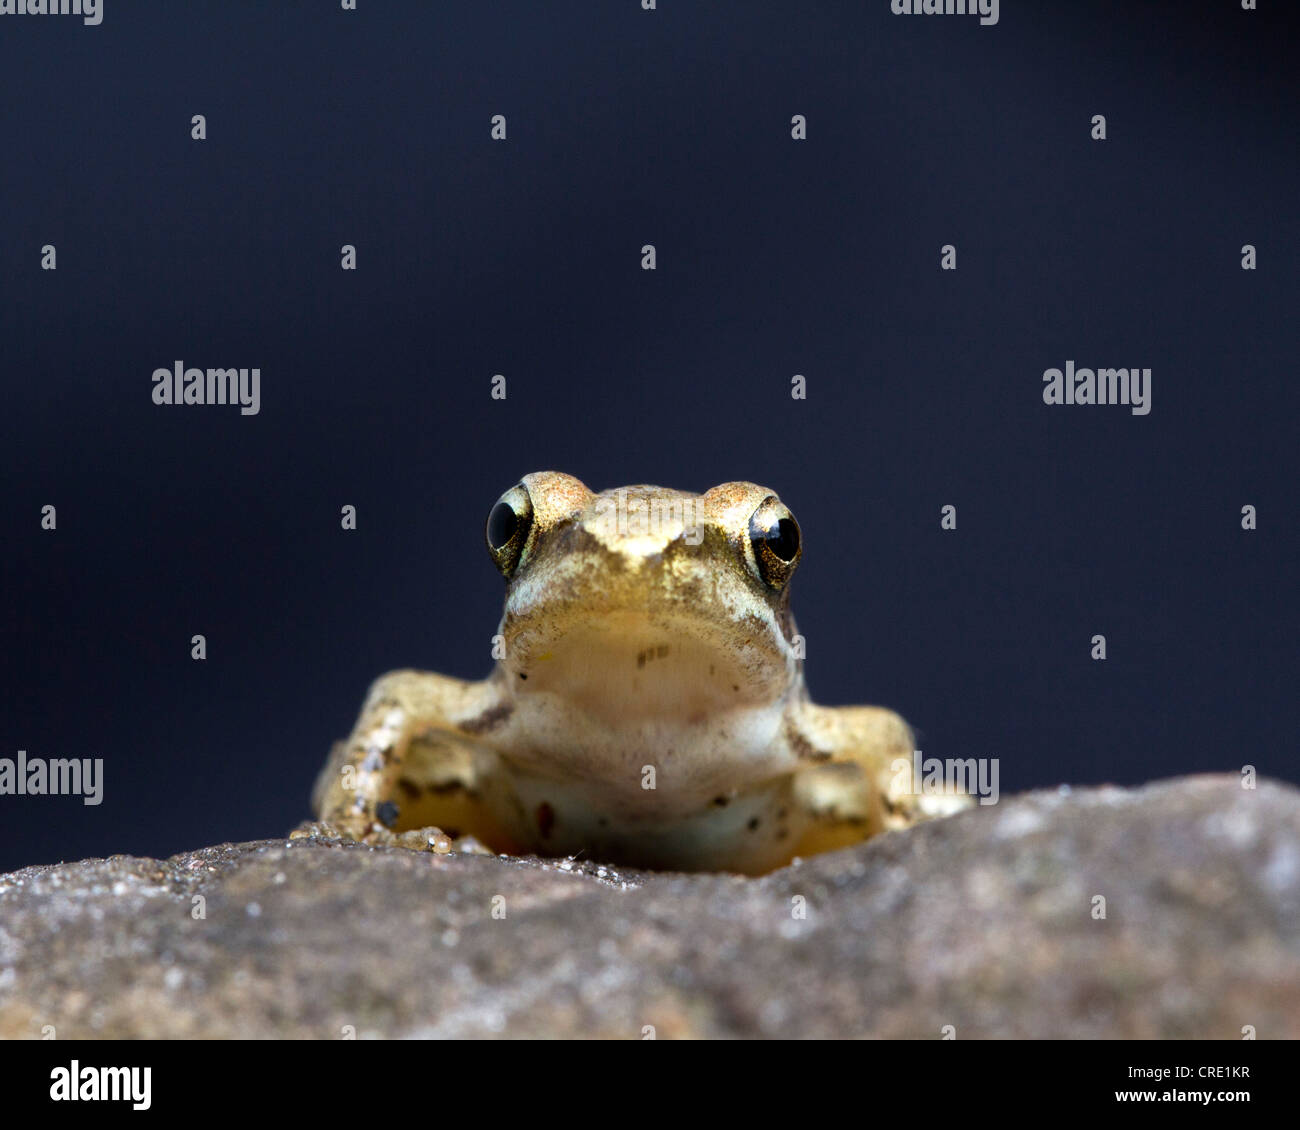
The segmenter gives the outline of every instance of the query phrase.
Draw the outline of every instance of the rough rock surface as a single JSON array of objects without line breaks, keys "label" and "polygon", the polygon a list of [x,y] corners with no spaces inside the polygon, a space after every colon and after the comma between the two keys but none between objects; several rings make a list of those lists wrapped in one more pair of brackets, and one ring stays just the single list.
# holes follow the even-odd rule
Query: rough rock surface
[{"label": "rough rock surface", "polygon": [[[349,1025],[358,1037],[641,1037],[649,1024],[659,1037],[866,1036],[937,1038],[951,1024],[959,1037],[1239,1037],[1247,1024],[1262,1038],[1300,1038],[1300,789],[1267,781],[1251,792],[1227,776],[1187,778],[1140,788],[1031,793],[841,852],[815,857],[764,878],[638,873],[589,863],[415,853],[320,841],[277,840],[216,847],[159,861],[124,856],[28,869],[0,878],[0,1038],[38,1037],[51,1024],[59,1037],[341,1037]],[[1105,918],[1094,917],[1095,896],[1105,898]]]}]

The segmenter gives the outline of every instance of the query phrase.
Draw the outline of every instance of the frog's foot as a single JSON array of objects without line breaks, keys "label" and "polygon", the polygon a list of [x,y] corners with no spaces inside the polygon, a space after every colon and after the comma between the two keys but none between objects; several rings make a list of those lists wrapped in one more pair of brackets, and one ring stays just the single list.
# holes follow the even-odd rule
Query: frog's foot
[{"label": "frog's foot", "polygon": [[473,835],[450,835],[435,827],[427,827],[420,829],[397,833],[392,840],[394,845],[414,850],[429,851],[441,854],[450,853],[494,856],[496,854]]},{"label": "frog's foot", "polygon": [[[290,832],[289,839],[294,840],[311,838],[357,842],[373,845],[390,844],[395,842],[397,836],[380,822],[361,818],[351,819],[343,817],[302,822]],[[430,833],[437,829],[428,829]]]},{"label": "frog's foot", "polygon": [[976,798],[968,793],[949,791],[929,793],[917,792],[910,786],[906,789],[898,787],[895,780],[891,779],[882,790],[883,801],[886,810],[885,823],[886,828],[907,828],[916,824],[953,815],[970,807],[976,803]]},{"label": "frog's foot", "polygon": [[447,854],[454,850],[454,840],[438,827],[429,826],[395,833],[384,829],[388,837],[381,842],[409,850],[431,852],[437,854]]},{"label": "frog's foot", "polygon": [[440,854],[451,853],[489,855],[495,854],[472,835],[452,836],[433,826],[395,832],[381,824],[372,822],[365,828],[326,821],[304,821],[289,833],[290,840],[314,839],[339,840],[364,843],[376,846],[392,846],[415,851],[424,851]]},{"label": "frog's foot", "polygon": [[890,710],[873,707],[822,707],[809,704],[802,716],[802,726],[822,760],[795,773],[794,799],[809,825],[798,854],[805,855],[850,845],[886,830],[905,829],[922,822],[946,816],[971,806],[975,799],[965,793],[924,791],[912,778],[914,735],[902,718]]},{"label": "frog's foot", "polygon": [[328,835],[365,842],[440,853],[485,851],[484,843],[499,851],[515,851],[514,841],[495,819],[503,798],[489,794],[499,777],[496,754],[477,740],[476,733],[489,723],[498,692],[491,682],[471,683],[422,672],[405,670],[388,673],[373,684],[354,730],[346,741],[336,743],[312,793],[312,810],[318,819],[300,827],[300,836]]},{"label": "frog's foot", "polygon": [[374,842],[367,829],[357,824],[324,820],[313,820],[302,822],[289,832],[289,840],[317,839],[340,840],[358,842]]}]

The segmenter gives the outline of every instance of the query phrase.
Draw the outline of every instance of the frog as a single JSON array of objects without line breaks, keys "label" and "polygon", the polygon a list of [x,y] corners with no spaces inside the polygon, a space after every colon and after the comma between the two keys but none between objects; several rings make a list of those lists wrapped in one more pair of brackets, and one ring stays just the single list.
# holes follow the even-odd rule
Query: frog
[{"label": "frog", "polygon": [[901,768],[913,758],[914,732],[897,712],[882,706],[826,706],[813,703],[804,680],[804,646],[790,609],[790,584],[804,553],[802,529],[775,491],[748,481],[725,482],[700,494],[642,484],[594,492],[572,475],[551,471],[526,474],[491,506],[483,529],[487,552],[507,585],[489,676],[477,682],[414,669],[393,670],[373,681],[349,738],[334,745],[312,791],[313,818],[294,832],[445,853],[455,850],[589,860],[646,869],[763,875],[805,857],[858,844],[876,835],[951,814],[971,802],[967,795],[916,791]]}]

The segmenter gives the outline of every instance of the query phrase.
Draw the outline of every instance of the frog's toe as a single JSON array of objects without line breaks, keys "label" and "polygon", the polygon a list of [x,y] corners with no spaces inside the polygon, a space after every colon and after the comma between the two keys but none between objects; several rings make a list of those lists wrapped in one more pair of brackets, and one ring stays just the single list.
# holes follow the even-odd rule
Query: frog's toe
[{"label": "frog's toe", "polygon": [[474,836],[469,834],[461,835],[443,832],[440,828],[430,826],[395,834],[390,841],[394,845],[411,850],[426,851],[442,854],[453,853],[493,856],[497,854]]},{"label": "frog's toe", "polygon": [[316,839],[361,842],[372,844],[389,843],[394,839],[393,834],[382,825],[374,822],[356,823],[345,823],[313,820],[300,823],[289,834],[289,840]]},{"label": "frog's toe", "polygon": [[438,827],[428,826],[392,834],[389,841],[392,845],[410,850],[432,852],[438,854],[447,854],[453,850],[453,839]]}]

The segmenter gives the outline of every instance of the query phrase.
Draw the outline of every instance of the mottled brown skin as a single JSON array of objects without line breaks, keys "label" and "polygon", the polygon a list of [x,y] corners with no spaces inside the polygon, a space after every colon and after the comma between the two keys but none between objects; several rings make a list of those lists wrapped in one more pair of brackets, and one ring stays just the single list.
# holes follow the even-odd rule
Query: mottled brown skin
[{"label": "mottled brown skin", "polygon": [[801,856],[850,845],[881,831],[951,812],[968,798],[902,793],[892,763],[912,757],[912,733],[899,715],[880,707],[822,707],[807,698],[799,640],[789,606],[789,584],[802,552],[801,533],[789,512],[772,491],[748,482],[726,483],[700,495],[643,485],[595,493],[571,476],[547,471],[527,476],[506,494],[488,521],[488,550],[508,581],[496,669],[481,683],[416,671],[395,671],[375,681],[349,740],[337,744],[318,780],[312,801],[318,821],[299,830],[447,852],[455,841],[504,853],[576,854],[639,866],[761,874]]}]

